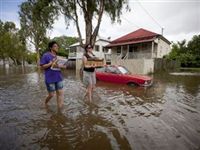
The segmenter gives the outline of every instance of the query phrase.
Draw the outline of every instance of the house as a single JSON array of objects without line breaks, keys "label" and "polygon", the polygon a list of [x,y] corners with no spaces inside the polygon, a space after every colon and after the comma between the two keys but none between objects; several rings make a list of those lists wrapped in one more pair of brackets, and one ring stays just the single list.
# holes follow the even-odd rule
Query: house
[{"label": "house", "polygon": [[111,59],[111,64],[123,65],[127,67],[131,72],[141,74],[146,74],[152,72],[154,72],[154,59],[157,58],[164,58],[162,57],[170,52],[170,45],[171,43],[163,36],[157,33],[152,32],[141,28],[135,31],[130,33],[110,42],[111,43],[106,46],[106,48],[111,49],[111,54],[112,52]]},{"label": "house", "polygon": [[[93,52],[96,57],[103,58],[105,59],[105,55],[110,53],[111,52],[107,50],[109,49],[105,49],[105,46],[109,44],[111,42],[107,39],[100,38],[98,39],[97,39],[93,49]],[[84,51],[85,50],[81,47],[79,42],[78,42],[74,44],[69,47],[69,53],[68,57],[70,60],[74,60],[81,59],[83,55]],[[84,41],[83,42],[84,44]]]}]

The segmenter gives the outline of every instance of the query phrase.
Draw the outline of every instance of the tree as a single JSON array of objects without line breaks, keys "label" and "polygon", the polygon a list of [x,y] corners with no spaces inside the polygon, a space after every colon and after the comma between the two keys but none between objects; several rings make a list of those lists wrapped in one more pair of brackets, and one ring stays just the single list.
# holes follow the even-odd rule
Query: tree
[{"label": "tree", "polygon": [[2,23],[4,22],[0,21],[0,34],[1,32],[0,41],[1,45],[0,50],[0,59],[4,59],[3,60],[5,64],[5,60],[9,60],[9,58],[12,59],[15,65],[21,64],[24,58],[24,57],[26,50],[26,49],[22,42],[20,38],[19,30],[16,28],[14,23],[12,22],[8,22]]},{"label": "tree", "polygon": [[26,61],[29,63],[27,64],[32,64],[37,63],[37,54],[35,53],[27,52],[26,55]]},{"label": "tree", "polygon": [[56,41],[59,45],[59,50],[58,55],[66,57],[68,56],[68,53],[67,48],[69,48],[69,46],[79,41],[78,40],[76,37],[61,36],[59,37],[55,37],[52,39],[47,38],[45,39],[44,40],[40,48],[40,56],[41,56],[47,51],[48,51],[47,47],[48,43],[52,40],[52,41]]},{"label": "tree", "polygon": [[191,41],[188,42],[188,45],[187,45],[190,52],[190,53],[200,56],[200,35],[194,35]]},{"label": "tree", "polygon": [[[122,13],[122,9],[124,5],[126,5],[126,10],[130,10],[128,6],[128,0],[55,0],[55,3],[59,4],[61,11],[64,15],[66,19],[68,24],[71,19],[75,23],[79,37],[79,41],[81,46],[83,46],[82,38],[82,34],[80,30],[79,17],[78,11],[79,12],[80,10],[84,17],[85,25],[85,31],[86,35],[85,40],[86,38],[86,43],[84,44],[89,44],[94,45],[98,34],[102,18],[104,12],[108,14],[112,22],[116,21],[120,22],[120,16]],[[94,18],[98,19],[96,25],[94,25]]]},{"label": "tree", "polygon": [[35,50],[37,53],[37,57],[38,63],[39,65],[39,49],[43,41],[46,37],[47,30],[50,29],[48,30],[52,29],[52,26],[54,22],[57,12],[57,9],[55,5],[54,6],[52,0],[28,0],[27,2],[23,2],[20,7],[20,13],[19,11],[20,19],[21,29],[23,32],[25,37],[28,37],[26,38],[31,40],[29,41],[35,46]]},{"label": "tree", "polygon": [[187,47],[188,45],[188,49],[189,53],[193,55],[194,56],[193,65],[194,63],[196,67],[200,67],[200,35],[194,35],[191,41],[189,41]]},{"label": "tree", "polygon": [[58,55],[68,57],[68,50],[67,50],[69,47],[71,45],[79,41],[78,40],[78,39],[74,37],[62,36],[58,37],[55,37],[52,39],[58,42],[60,48],[59,49]]},{"label": "tree", "polygon": [[200,67],[200,35],[194,35],[192,39],[187,44],[186,40],[180,41],[182,42],[174,43],[173,43],[172,47],[172,51],[170,53],[167,57],[167,58],[175,60],[180,61],[182,67]]}]

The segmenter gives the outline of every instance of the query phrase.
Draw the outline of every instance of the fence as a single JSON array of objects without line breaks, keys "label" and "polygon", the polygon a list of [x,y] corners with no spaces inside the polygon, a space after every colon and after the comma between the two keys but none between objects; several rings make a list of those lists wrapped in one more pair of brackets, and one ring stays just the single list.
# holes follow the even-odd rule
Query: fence
[{"label": "fence", "polygon": [[154,61],[154,69],[155,73],[157,71],[164,71],[175,70],[180,67],[180,63],[174,60],[170,60],[161,58],[156,58]]}]

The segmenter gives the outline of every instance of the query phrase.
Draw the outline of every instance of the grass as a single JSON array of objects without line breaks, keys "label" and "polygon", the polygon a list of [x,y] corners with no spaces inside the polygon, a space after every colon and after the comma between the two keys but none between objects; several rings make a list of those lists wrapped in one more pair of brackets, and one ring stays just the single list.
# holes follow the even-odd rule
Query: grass
[{"label": "grass", "polygon": [[181,67],[180,70],[185,71],[189,71],[200,72],[200,67],[198,68],[191,68]]}]

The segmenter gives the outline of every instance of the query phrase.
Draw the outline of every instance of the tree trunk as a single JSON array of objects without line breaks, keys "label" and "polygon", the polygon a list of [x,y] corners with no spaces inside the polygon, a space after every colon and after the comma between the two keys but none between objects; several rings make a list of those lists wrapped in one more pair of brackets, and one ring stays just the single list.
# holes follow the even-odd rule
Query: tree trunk
[{"label": "tree trunk", "polygon": [[100,3],[100,7],[98,13],[98,17],[99,15],[97,22],[97,24],[93,32],[91,40],[91,43],[94,47],[96,40],[96,38],[98,34],[100,26],[101,21],[103,14],[103,12],[104,8],[103,10],[104,4],[104,0],[101,0]]},{"label": "tree trunk", "polygon": [[92,17],[89,13],[86,17],[85,15],[85,21],[86,25],[85,23],[86,29],[86,39],[85,43],[86,45],[89,44],[93,44],[91,43],[92,35]]},{"label": "tree trunk", "polygon": [[5,67],[5,58],[3,58],[3,64]]},{"label": "tree trunk", "polygon": [[10,57],[10,58],[11,59],[8,58],[9,65],[10,63],[10,59],[13,61],[14,65],[17,66],[17,63],[15,58]]},{"label": "tree trunk", "polygon": [[23,56],[22,61],[22,66],[25,66],[25,58]]},{"label": "tree trunk", "polygon": [[40,65],[40,57],[38,44],[36,44],[35,49],[36,47],[37,60],[37,67],[41,66]]},{"label": "tree trunk", "polygon": [[37,65],[39,68],[40,64],[40,56],[38,48],[36,52],[37,52]]}]

